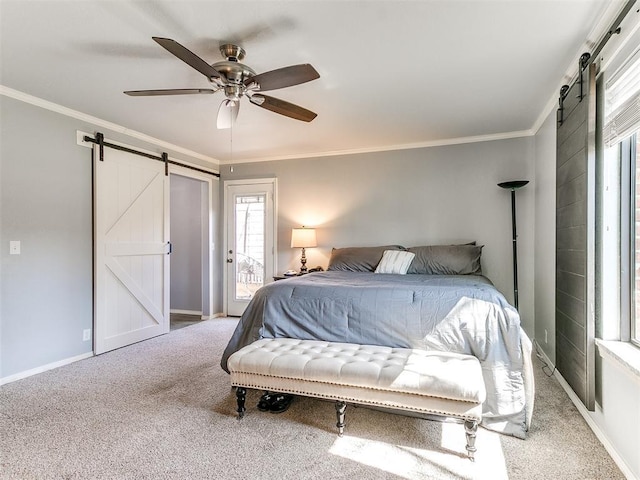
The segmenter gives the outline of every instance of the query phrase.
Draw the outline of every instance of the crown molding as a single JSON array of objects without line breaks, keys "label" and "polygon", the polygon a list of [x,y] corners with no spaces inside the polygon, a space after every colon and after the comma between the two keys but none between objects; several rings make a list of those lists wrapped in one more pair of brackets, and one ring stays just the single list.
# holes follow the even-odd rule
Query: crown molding
[{"label": "crown molding", "polygon": [[266,157],[248,158],[244,158],[240,160],[229,161],[221,160],[219,165],[234,165],[242,163],[251,163],[309,158],[318,158],[334,156],[361,154],[425,148],[442,146],[493,141],[531,136],[536,133],[532,130],[523,130],[521,131],[507,132],[495,134],[453,138],[438,140],[405,144],[399,144],[367,148],[336,150],[303,154],[297,154]]},{"label": "crown molding", "polygon": [[214,164],[216,166],[220,165],[219,160],[208,156],[170,143],[125,127],[84,113],[25,93],[0,84],[0,94],[41,108],[45,109],[113,131],[124,134],[128,136],[162,148],[166,149]]}]

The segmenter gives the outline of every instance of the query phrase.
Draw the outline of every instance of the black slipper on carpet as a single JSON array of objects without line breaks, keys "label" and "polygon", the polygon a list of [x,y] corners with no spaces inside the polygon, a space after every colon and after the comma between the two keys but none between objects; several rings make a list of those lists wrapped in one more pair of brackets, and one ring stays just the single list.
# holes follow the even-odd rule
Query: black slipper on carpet
[{"label": "black slipper on carpet", "polygon": [[289,394],[277,394],[271,404],[270,411],[272,413],[282,413],[286,411],[292,403],[294,396]]},{"label": "black slipper on carpet", "polygon": [[274,401],[277,397],[277,394],[267,392],[261,396],[259,401],[257,405],[257,408],[261,411],[269,411]]}]

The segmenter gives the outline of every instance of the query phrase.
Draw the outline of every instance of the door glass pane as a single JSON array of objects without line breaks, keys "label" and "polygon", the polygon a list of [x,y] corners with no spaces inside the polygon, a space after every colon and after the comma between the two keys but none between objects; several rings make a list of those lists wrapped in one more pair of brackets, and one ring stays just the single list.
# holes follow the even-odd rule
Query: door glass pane
[{"label": "door glass pane", "polygon": [[265,194],[251,195],[236,195],[235,200],[235,232],[236,272],[235,296],[236,300],[251,300],[256,290],[264,284],[265,234]]}]

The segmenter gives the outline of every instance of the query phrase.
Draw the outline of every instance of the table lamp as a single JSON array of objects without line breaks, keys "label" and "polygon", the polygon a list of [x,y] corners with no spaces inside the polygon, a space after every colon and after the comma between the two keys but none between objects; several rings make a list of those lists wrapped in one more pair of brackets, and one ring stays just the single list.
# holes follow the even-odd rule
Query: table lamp
[{"label": "table lamp", "polygon": [[315,228],[305,228],[304,226],[301,228],[292,228],[291,245],[292,248],[302,248],[300,274],[307,273],[305,248],[317,247],[316,234]]}]

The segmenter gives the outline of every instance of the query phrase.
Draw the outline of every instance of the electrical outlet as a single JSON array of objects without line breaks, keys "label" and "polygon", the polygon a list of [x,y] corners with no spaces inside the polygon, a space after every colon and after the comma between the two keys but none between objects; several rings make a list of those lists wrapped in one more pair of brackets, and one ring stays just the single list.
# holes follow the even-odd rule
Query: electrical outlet
[{"label": "electrical outlet", "polygon": [[87,341],[91,340],[91,329],[84,329],[83,332],[83,341]]},{"label": "electrical outlet", "polygon": [[546,329],[544,331],[544,341],[546,345],[548,342],[548,333]]},{"label": "electrical outlet", "polygon": [[10,255],[20,255],[21,251],[21,242],[16,240],[12,240],[9,242],[10,248]]}]

